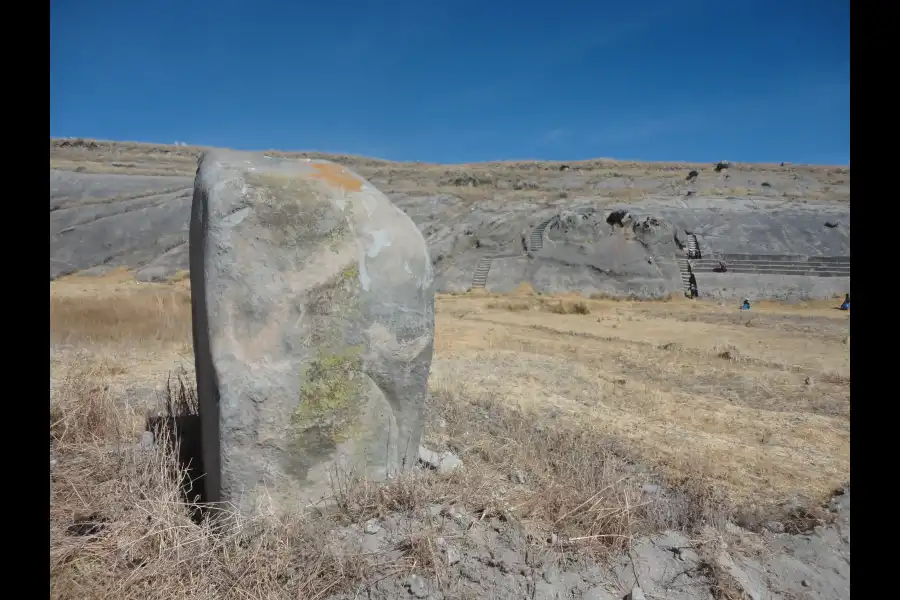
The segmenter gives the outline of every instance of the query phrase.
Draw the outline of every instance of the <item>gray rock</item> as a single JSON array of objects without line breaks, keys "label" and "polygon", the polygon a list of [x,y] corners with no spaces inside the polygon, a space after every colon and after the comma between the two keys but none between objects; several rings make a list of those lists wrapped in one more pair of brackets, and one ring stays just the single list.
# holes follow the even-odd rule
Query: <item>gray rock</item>
[{"label": "gray rock", "polygon": [[647,496],[654,497],[658,495],[660,490],[659,486],[655,484],[648,484],[650,483],[642,485],[642,493]]},{"label": "gray rock", "polygon": [[195,357],[203,432],[208,495],[211,501],[230,501],[244,514],[264,510],[278,513],[321,500],[332,493],[331,474],[356,472],[378,481],[414,465],[419,444],[434,335],[433,270],[423,237],[412,221],[385,196],[355,173],[327,161],[277,159],[251,153],[212,150],[201,157],[195,184],[190,233],[190,255]]},{"label": "gray rock", "polygon": [[450,473],[463,466],[462,462],[456,455],[451,452],[445,452],[439,453],[428,449],[420,445],[418,452],[418,460],[422,463],[431,468],[436,470],[441,474],[445,474]]},{"label": "gray rock", "polygon": [[627,596],[627,600],[647,600],[642,590],[639,586],[635,585]]},{"label": "gray rock", "polygon": [[451,566],[459,562],[460,558],[459,552],[441,536],[436,540],[436,544],[444,555],[447,565]]},{"label": "gray rock", "polygon": [[446,512],[447,516],[463,528],[467,528],[471,523],[472,519],[464,509],[456,505],[451,505]]},{"label": "gray rock", "polygon": [[743,534],[747,532],[747,530],[732,522],[729,521],[725,523],[725,529],[726,533],[733,535],[739,535]]},{"label": "gray rock", "polygon": [[769,531],[773,533],[784,533],[785,528],[782,522],[776,521],[769,521],[764,524],[764,528]]},{"label": "gray rock", "polygon": [[752,600],[761,600],[764,596],[764,590],[758,583],[736,564],[730,555],[726,551],[721,551],[715,558],[716,563],[727,572],[748,597]]},{"label": "gray rock", "polygon": [[149,266],[139,270],[135,275],[135,279],[140,282],[163,282],[167,280],[171,273],[162,267]]},{"label": "gray rock", "polygon": [[414,574],[409,576],[406,582],[406,587],[408,587],[410,594],[418,598],[424,598],[428,596],[429,592],[427,583],[424,578],[416,574]]},{"label": "gray rock", "polygon": [[600,586],[594,586],[585,591],[582,597],[582,600],[617,600],[615,596],[611,594],[608,590]]},{"label": "gray rock", "polygon": [[542,580],[535,582],[533,599],[538,600],[561,600],[564,596],[565,591],[556,585]]},{"label": "gray rock", "polygon": [[381,526],[377,519],[369,519],[364,525],[363,529],[366,534],[373,535],[379,533],[381,530]]},{"label": "gray rock", "polygon": [[139,450],[144,451],[149,451],[155,448],[155,443],[152,431],[150,431],[145,431],[141,433],[141,438],[137,446]]}]

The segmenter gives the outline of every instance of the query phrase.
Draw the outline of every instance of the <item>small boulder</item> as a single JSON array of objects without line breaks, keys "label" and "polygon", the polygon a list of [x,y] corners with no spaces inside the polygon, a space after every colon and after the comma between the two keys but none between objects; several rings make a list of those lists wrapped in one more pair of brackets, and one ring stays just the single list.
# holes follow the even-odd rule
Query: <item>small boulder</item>
[{"label": "small boulder", "polygon": [[618,209],[613,211],[608,215],[606,219],[606,223],[612,226],[624,226],[628,215],[628,211],[624,209]]},{"label": "small boulder", "polygon": [[423,446],[419,446],[418,457],[420,462],[442,474],[448,474],[463,466],[462,462],[456,455],[451,452],[444,452],[440,453],[430,450]]},{"label": "small boulder", "polygon": [[641,588],[637,585],[634,585],[630,593],[626,596],[626,600],[646,600],[646,597]]},{"label": "small boulder", "polygon": [[417,598],[424,598],[428,597],[429,593],[428,585],[425,579],[419,575],[413,574],[408,577],[404,585],[408,588],[410,594]]},{"label": "small boulder", "polygon": [[765,523],[763,527],[767,530],[773,533],[779,534],[784,532],[785,528],[783,524],[779,521],[770,521]]},{"label": "small boulder", "polygon": [[364,525],[363,529],[366,534],[373,535],[378,534],[381,530],[381,525],[378,520],[373,518],[368,520]]}]

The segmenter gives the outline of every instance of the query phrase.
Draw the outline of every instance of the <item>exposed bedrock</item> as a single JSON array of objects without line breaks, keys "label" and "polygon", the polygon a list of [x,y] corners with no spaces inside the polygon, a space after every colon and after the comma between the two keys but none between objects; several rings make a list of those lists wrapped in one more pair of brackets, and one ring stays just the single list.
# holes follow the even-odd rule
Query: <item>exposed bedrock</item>
[{"label": "exposed bedrock", "polygon": [[[435,289],[441,292],[460,292],[482,286],[489,291],[508,291],[527,283],[538,291],[649,297],[681,292],[681,276],[677,262],[690,233],[695,236],[704,259],[737,254],[767,256],[850,256],[850,216],[848,204],[762,198],[652,195],[639,202],[617,202],[602,194],[540,199],[516,190],[505,190],[473,201],[462,194],[397,189],[380,179],[393,203],[409,215],[427,241],[435,274]],[[189,178],[91,174],[50,170],[51,279],[74,272],[99,273],[114,267],[131,267],[140,281],[163,281],[188,267],[186,242],[191,183]],[[739,270],[723,274],[700,270],[697,274],[702,296],[727,297],[744,295],[798,298],[844,294],[847,279],[825,281],[805,274],[772,280],[772,272],[738,278]]]}]

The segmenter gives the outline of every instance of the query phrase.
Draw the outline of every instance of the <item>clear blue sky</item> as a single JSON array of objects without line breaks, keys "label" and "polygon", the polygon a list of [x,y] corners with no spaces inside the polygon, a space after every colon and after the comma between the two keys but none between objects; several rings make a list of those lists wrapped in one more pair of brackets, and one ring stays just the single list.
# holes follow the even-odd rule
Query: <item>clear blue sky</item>
[{"label": "clear blue sky", "polygon": [[50,137],[71,136],[260,149],[314,150],[351,153],[400,160],[459,162],[523,158],[574,160],[593,157],[656,160],[779,162],[849,164],[849,4],[848,0],[660,1],[643,2],[495,0],[340,0],[313,2],[278,0],[51,0]]}]

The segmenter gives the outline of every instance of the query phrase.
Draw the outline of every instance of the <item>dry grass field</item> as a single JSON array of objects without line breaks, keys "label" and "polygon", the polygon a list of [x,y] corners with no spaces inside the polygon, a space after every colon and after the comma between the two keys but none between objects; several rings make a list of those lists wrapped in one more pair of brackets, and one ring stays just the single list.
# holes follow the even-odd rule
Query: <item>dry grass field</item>
[{"label": "dry grass field", "polygon": [[[209,524],[194,524],[179,496],[177,466],[166,450],[137,447],[146,411],[153,408],[170,372],[191,366],[190,289],[184,277],[166,284],[135,284],[132,273],[118,271],[101,278],[68,277],[51,283],[51,598],[320,598],[371,576],[372,562],[348,558],[321,542],[328,529],[390,512],[455,501],[483,518],[501,515],[535,531],[558,533],[566,548],[601,555],[641,532],[668,527],[690,529],[702,521],[722,525],[729,516],[753,524],[779,514],[786,502],[809,507],[803,518],[816,519],[815,506],[850,477],[849,318],[829,305],[756,305],[748,314],[731,307],[683,300],[651,303],[535,296],[526,290],[511,296],[467,295],[439,297],[426,444],[455,451],[467,466],[447,477],[426,472],[378,486],[356,481],[336,485],[337,510],[276,523],[261,518],[254,539],[211,533]],[[428,536],[412,537],[393,569],[438,568]],[[642,501],[641,488],[650,481],[672,490],[657,503]]]}]

